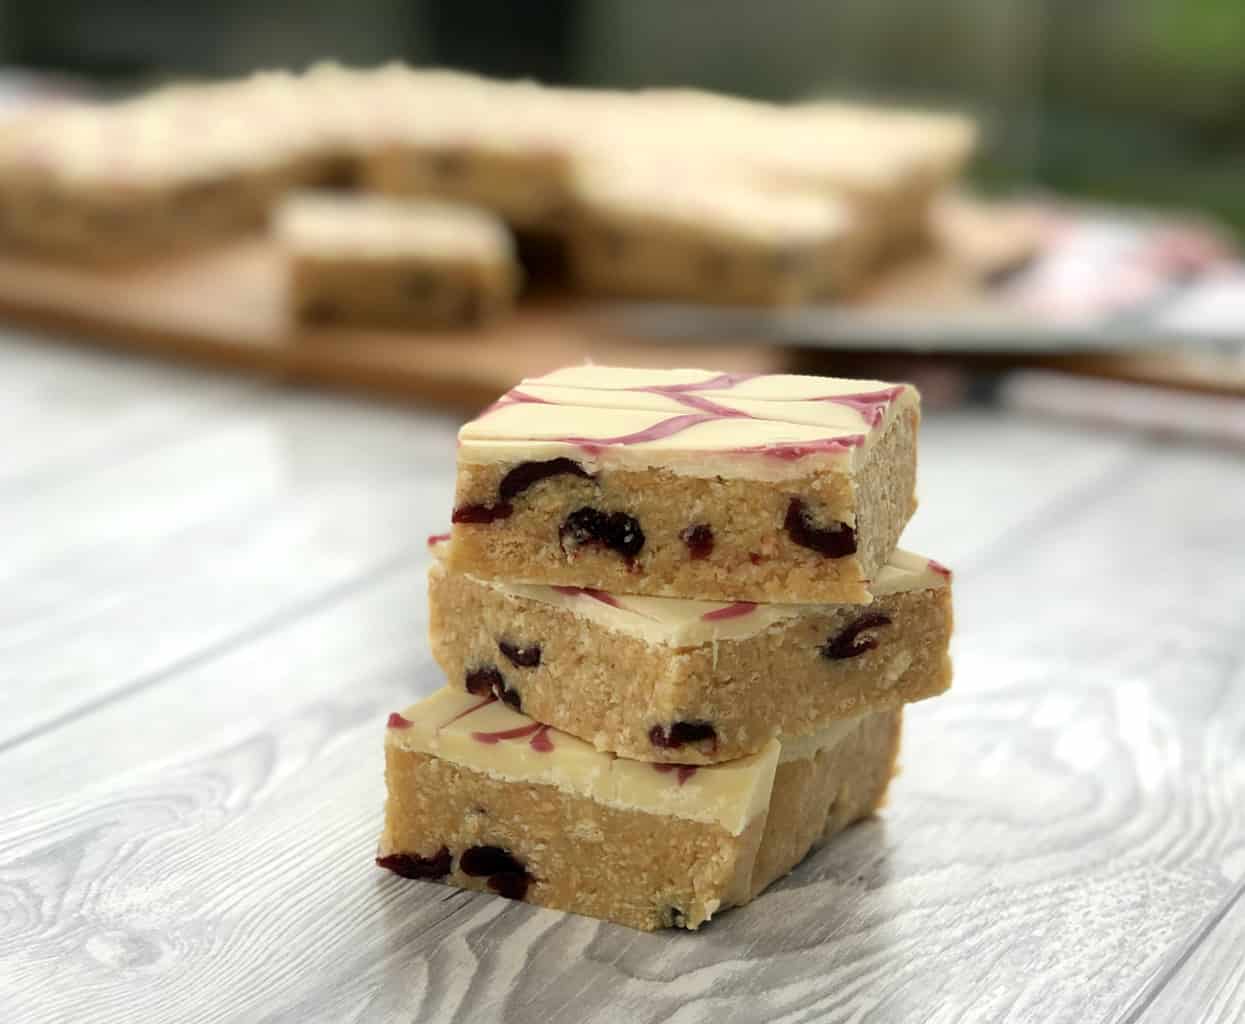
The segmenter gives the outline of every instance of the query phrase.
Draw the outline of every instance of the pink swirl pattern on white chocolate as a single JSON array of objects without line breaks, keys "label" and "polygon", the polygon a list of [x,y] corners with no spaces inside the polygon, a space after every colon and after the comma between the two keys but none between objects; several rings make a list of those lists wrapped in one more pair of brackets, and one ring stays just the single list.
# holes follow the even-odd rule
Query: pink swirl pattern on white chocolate
[{"label": "pink swirl pattern on white chocolate", "polygon": [[757,608],[756,604],[752,602],[736,602],[724,607],[704,613],[700,618],[704,621],[719,621],[737,618],[750,614]]},{"label": "pink swirl pattern on white chocolate", "polygon": [[647,428],[628,434],[614,437],[596,438],[569,436],[557,438],[556,440],[574,445],[591,454],[595,454],[604,448],[616,445],[631,445],[664,439],[683,432],[695,426],[721,418],[712,413],[694,413],[669,418],[658,422]]},{"label": "pink swirl pattern on white chocolate", "polygon": [[529,738],[529,747],[540,753],[552,753],[555,748],[549,736],[551,727],[538,723],[531,724],[507,730],[492,732],[471,732],[471,739],[481,743],[491,745],[507,740]]},{"label": "pink swirl pattern on white chocolate", "polygon": [[890,404],[904,392],[904,386],[896,385],[880,391],[846,395],[828,395],[814,400],[830,402],[852,408],[859,412],[870,427],[877,427],[882,421]]},{"label": "pink swirl pattern on white chocolate", "polygon": [[478,703],[463,710],[452,718],[442,724],[440,728],[444,729],[455,722],[469,716],[497,700],[496,696],[491,695],[484,698]]},{"label": "pink swirl pattern on white chocolate", "polygon": [[684,785],[690,778],[694,776],[697,770],[697,766],[680,764],[667,763],[653,764],[653,769],[659,773],[665,774],[673,772],[677,772],[676,778],[679,786]]},{"label": "pink swirl pattern on white chocolate", "polygon": [[[907,386],[882,384],[853,391],[846,380],[758,374],[705,374],[701,380],[685,379],[698,371],[650,371],[579,367],[524,381],[505,395],[485,413],[508,413],[484,425],[478,421],[465,427],[462,437],[468,441],[571,445],[596,458],[611,449],[650,445],[670,448],[669,439],[694,430],[695,441],[688,440],[688,450],[747,457],[757,455],[789,463],[810,456],[840,456],[866,444],[873,431],[881,427],[896,400],[916,395]],[[520,414],[515,405],[565,408],[567,413]],[[582,422],[600,424],[600,432],[559,430]],[[756,429],[726,428],[726,423],[756,421]],[[829,404],[846,411],[838,414],[822,411]],[[691,411],[677,414],[680,405]]]},{"label": "pink swirl pattern on white chocolate", "polygon": [[819,441],[799,443],[776,443],[739,447],[729,449],[730,454],[757,454],[786,461],[793,461],[815,454],[838,454],[863,445],[866,439],[864,435],[853,435],[845,437],[829,438]]},{"label": "pink swirl pattern on white chocolate", "polygon": [[551,589],[564,596],[585,596],[615,608],[620,607],[618,600],[612,595],[607,592],[594,588],[589,588],[570,586],[555,585]]}]

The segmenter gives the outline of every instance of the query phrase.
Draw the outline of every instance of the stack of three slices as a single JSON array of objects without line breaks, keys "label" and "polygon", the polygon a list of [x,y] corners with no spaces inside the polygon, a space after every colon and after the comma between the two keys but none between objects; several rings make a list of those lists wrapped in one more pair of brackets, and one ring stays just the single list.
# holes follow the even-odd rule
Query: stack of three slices
[{"label": "stack of three slices", "polygon": [[903,704],[939,694],[949,686],[950,574],[936,563],[895,549],[913,509],[919,398],[910,386],[824,378],[580,367],[524,382],[462,430],[453,536],[435,540],[430,585],[432,647],[451,685],[390,719],[386,739],[388,797],[379,864],[404,876],[436,879],[643,928],[698,927],[719,909],[746,902],[800,861],[815,845],[878,807],[895,768]]}]

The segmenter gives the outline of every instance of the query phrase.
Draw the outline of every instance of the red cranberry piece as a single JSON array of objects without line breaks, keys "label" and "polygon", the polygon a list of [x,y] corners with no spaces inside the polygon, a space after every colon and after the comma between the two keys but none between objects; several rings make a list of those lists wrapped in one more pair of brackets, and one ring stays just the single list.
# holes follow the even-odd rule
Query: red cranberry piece
[{"label": "red cranberry piece", "polygon": [[804,502],[797,498],[791,498],[783,526],[795,544],[814,550],[826,557],[837,558],[855,553],[857,549],[856,533],[854,529],[845,523],[837,522],[826,528],[819,527],[814,522]]},{"label": "red cranberry piece", "polygon": [[650,742],[656,747],[668,749],[677,749],[687,744],[709,739],[716,740],[716,731],[711,723],[704,721],[676,721],[667,730],[659,725],[653,726],[649,732]]},{"label": "red cranberry piece", "polygon": [[450,518],[452,523],[477,524],[488,524],[500,519],[508,518],[513,512],[512,506],[505,502],[499,502],[495,505],[481,504],[472,504],[455,507]]},{"label": "red cranberry piece", "polygon": [[514,666],[524,668],[531,668],[539,666],[541,659],[541,647],[538,643],[523,647],[513,644],[503,639],[498,644],[500,651]]},{"label": "red cranberry piece", "polygon": [[525,866],[505,849],[495,846],[473,846],[464,851],[460,858],[459,867],[466,874],[473,877],[490,876],[500,874],[526,874]]},{"label": "red cranberry piece", "polygon": [[892,620],[883,613],[872,613],[863,616],[829,639],[820,650],[821,656],[830,660],[840,660],[854,657],[876,648],[879,642],[876,636],[859,636],[865,631],[891,624]]},{"label": "red cranberry piece", "polygon": [[518,872],[504,872],[491,875],[487,883],[489,889],[506,898],[514,900],[523,900],[532,880],[530,875],[523,871]]},{"label": "red cranberry piece", "polygon": [[572,475],[587,479],[594,479],[580,464],[569,458],[561,457],[552,460],[524,462],[509,471],[501,480],[498,490],[499,497],[503,503],[507,503],[530,487],[547,478],[559,475]]},{"label": "red cranberry piece", "polygon": [[467,692],[479,696],[493,696],[501,700],[516,711],[521,711],[521,698],[517,690],[509,687],[503,675],[493,666],[484,666],[466,671],[464,683]]},{"label": "red cranberry piece", "polygon": [[392,712],[389,716],[387,722],[387,728],[392,729],[403,729],[410,728],[413,723],[398,712]]},{"label": "red cranberry piece", "polygon": [[482,696],[496,695],[495,691],[504,689],[506,685],[504,678],[496,668],[491,666],[468,670],[465,676],[465,689],[473,695]]},{"label": "red cranberry piece", "polygon": [[645,543],[645,536],[637,519],[620,512],[608,513],[585,505],[571,513],[564,521],[559,529],[559,539],[564,551],[569,538],[575,545],[600,544],[618,553],[629,560],[637,555]]},{"label": "red cranberry piece", "polygon": [[405,878],[435,879],[448,875],[451,869],[451,856],[448,848],[443,846],[437,853],[430,857],[400,853],[376,858],[377,865]]},{"label": "red cranberry piece", "polygon": [[695,524],[682,531],[680,537],[688,548],[690,559],[697,560],[706,558],[712,553],[714,546],[714,536],[712,528],[707,524]]}]

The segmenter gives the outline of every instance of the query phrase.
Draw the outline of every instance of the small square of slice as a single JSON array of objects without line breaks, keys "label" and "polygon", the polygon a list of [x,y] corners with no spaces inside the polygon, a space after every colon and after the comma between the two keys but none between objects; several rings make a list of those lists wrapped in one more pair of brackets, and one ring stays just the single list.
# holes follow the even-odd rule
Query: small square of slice
[{"label": "small square of slice", "polygon": [[511,309],[521,279],[511,237],[502,221],[483,211],[455,205],[326,193],[300,193],[286,199],[277,212],[276,235],[289,263],[290,301],[296,318],[316,324],[351,322],[396,326],[444,327],[474,325]]},{"label": "small square of slice", "polygon": [[796,603],[869,603],[871,582],[887,563],[914,508],[919,396],[912,386],[869,381],[783,375],[724,374],[701,370],[648,370],[583,366],[522,382],[459,432],[458,470],[449,567],[485,579],[597,588],[609,592],[713,600]]},{"label": "small square of slice", "polygon": [[654,764],[615,758],[491,700],[447,688],[390,718],[385,740],[387,801],[377,864],[405,877],[432,879],[649,930],[664,927],[697,928],[721,909],[747,902],[797,864],[814,845],[879,807],[892,774],[899,741],[900,712],[885,712],[847,720],[786,751],[774,740],[755,756],[705,767]]}]

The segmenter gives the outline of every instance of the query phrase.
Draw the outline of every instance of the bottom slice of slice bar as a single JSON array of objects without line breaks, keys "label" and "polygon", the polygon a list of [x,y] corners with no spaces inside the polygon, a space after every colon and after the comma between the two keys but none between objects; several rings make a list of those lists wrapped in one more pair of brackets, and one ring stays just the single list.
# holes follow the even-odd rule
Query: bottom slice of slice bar
[{"label": "bottom slice of slice bar", "polygon": [[377,864],[405,877],[433,879],[649,930],[671,926],[695,929],[725,907],[746,903],[793,867],[818,843],[879,807],[892,774],[899,743],[901,711],[895,710],[851,718],[784,746],[776,740],[755,755],[711,766],[657,764],[620,759],[520,714],[497,701],[446,688],[390,719],[386,737],[387,804]]}]

